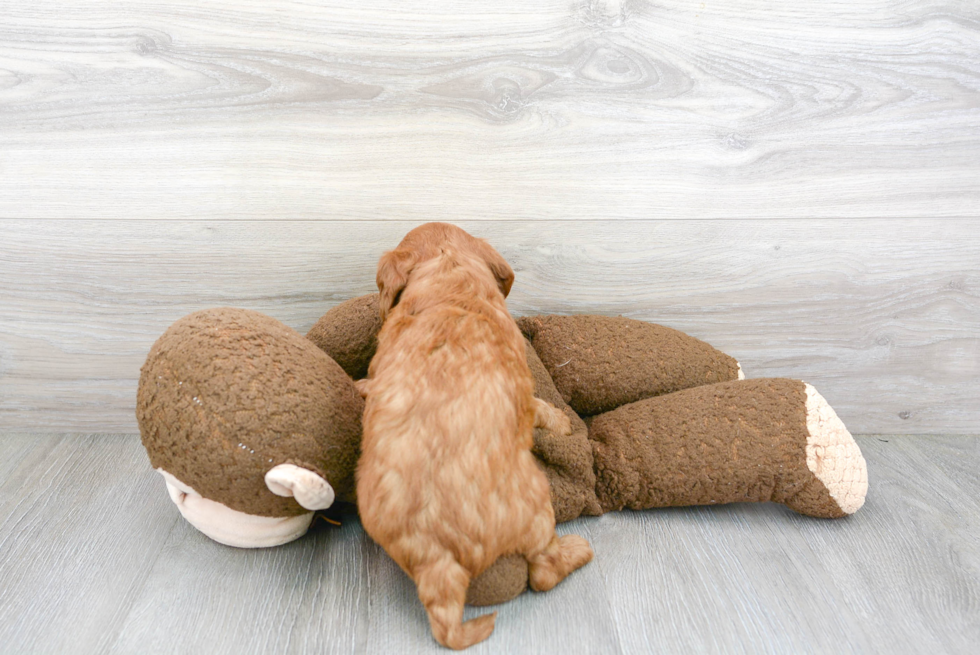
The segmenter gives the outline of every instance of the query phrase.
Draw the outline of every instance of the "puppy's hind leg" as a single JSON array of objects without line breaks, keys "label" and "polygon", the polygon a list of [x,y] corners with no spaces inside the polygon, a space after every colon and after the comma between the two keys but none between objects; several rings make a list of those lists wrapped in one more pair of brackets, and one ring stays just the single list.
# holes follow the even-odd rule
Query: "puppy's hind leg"
[{"label": "puppy's hind leg", "polygon": [[547,510],[536,517],[528,536],[528,549],[525,554],[529,567],[529,584],[534,591],[549,591],[571,573],[593,559],[593,552],[587,541],[578,535],[557,536],[554,531],[554,520]]},{"label": "puppy's hind leg", "polygon": [[447,553],[437,560],[420,565],[413,571],[419,597],[427,611],[433,636],[441,645],[457,650],[462,650],[489,637],[494,628],[496,612],[483,615],[462,624],[462,618],[467,588],[470,581],[470,574]]},{"label": "puppy's hind leg", "polygon": [[555,536],[546,548],[535,555],[527,558],[529,565],[529,580],[531,588],[536,591],[547,591],[551,589],[571,573],[593,559],[593,552],[587,541],[578,535],[566,535],[561,537]]}]

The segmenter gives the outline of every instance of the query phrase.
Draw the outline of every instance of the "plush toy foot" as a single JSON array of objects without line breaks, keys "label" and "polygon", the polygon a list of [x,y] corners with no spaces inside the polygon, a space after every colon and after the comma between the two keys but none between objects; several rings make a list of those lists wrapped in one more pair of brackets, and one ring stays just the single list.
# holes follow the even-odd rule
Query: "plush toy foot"
[{"label": "plush toy foot", "polygon": [[795,380],[764,378],[707,385],[630,404],[594,418],[590,428],[597,478],[597,496],[604,511],[737,502],[776,501],[809,516],[835,518],[853,513],[862,506],[868,488],[866,464],[856,443],[826,401],[810,386]]},{"label": "plush toy foot", "polygon": [[485,606],[503,603],[511,600],[525,591],[527,587],[528,575],[528,564],[524,556],[519,554],[500,556],[492,566],[471,581],[467,591],[466,604],[474,606]]},{"label": "plush toy foot", "polygon": [[[826,490],[836,507],[844,514],[852,514],[863,506],[868,488],[867,470],[866,463],[855,441],[827,401],[810,384],[805,384],[806,400],[806,423],[808,435],[806,445],[806,462],[809,470]],[[806,490],[786,501],[787,506],[801,513],[810,514],[821,501],[822,495],[818,485],[811,485],[815,488]],[[825,510],[818,510],[818,515],[834,512],[834,508],[829,507]]]},{"label": "plush toy foot", "polygon": [[290,542],[304,535],[313,520],[314,512],[284,517],[270,517],[247,514],[233,509],[219,502],[202,497],[197,491],[185,484],[163,469],[157,468],[158,472],[164,477],[170,497],[184,518],[196,528],[210,538],[225,545],[242,548],[270,547]]}]

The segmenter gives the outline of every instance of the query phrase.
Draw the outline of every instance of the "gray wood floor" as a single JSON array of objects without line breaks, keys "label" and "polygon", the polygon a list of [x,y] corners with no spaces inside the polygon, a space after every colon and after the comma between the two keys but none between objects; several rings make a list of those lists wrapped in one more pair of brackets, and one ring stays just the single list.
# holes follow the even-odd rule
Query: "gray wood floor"
[{"label": "gray wood floor", "polygon": [[[807,519],[775,505],[748,505],[619,513],[560,526],[588,537],[596,550],[596,560],[548,594],[529,594],[501,607],[495,634],[471,653],[590,653],[719,652],[730,653],[971,653],[980,640],[980,437],[859,437],[870,468],[871,489],[866,507],[849,519],[834,521]],[[3,653],[396,653],[437,652],[412,584],[363,532],[354,515],[344,515],[341,528],[322,524],[297,543],[261,551],[236,550],[211,542],[178,517],[135,435],[48,436],[5,434],[0,439],[0,646]]]}]

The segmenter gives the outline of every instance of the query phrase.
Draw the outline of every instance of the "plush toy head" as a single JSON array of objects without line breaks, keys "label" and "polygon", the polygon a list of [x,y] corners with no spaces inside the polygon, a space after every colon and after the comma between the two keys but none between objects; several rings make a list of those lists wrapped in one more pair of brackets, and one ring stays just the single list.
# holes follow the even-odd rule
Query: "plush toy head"
[{"label": "plush toy head", "polygon": [[137,420],[152,466],[164,476],[172,499],[187,520],[218,542],[241,547],[269,546],[289,541],[305,533],[316,509],[328,508],[335,499],[352,500],[354,471],[358,454],[363,403],[348,375],[308,339],[270,317],[247,310],[224,308],[196,312],[177,321],[155,342],[142,369],[137,396]]}]

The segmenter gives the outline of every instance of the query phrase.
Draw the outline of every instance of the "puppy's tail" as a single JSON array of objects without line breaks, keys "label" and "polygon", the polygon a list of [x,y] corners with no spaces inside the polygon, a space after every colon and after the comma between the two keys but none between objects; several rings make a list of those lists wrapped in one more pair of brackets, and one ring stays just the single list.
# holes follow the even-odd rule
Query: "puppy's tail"
[{"label": "puppy's tail", "polygon": [[470,580],[470,574],[447,553],[439,560],[417,568],[414,575],[419,596],[427,611],[433,636],[441,645],[457,650],[462,650],[489,637],[494,629],[496,613],[486,614],[463,623],[462,618],[466,593]]}]

